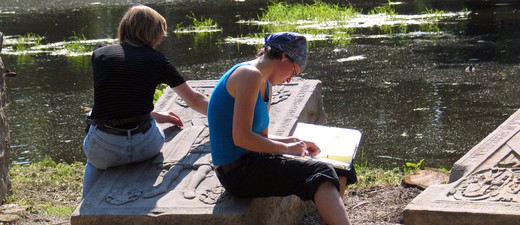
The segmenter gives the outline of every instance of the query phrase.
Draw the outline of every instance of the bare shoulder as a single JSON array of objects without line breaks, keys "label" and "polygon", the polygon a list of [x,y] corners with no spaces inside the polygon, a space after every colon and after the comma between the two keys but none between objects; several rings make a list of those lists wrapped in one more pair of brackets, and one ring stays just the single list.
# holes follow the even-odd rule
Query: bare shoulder
[{"label": "bare shoulder", "polygon": [[261,74],[259,70],[255,67],[251,65],[247,65],[239,67],[229,76],[228,80],[228,85],[235,86],[257,87],[261,82]]}]

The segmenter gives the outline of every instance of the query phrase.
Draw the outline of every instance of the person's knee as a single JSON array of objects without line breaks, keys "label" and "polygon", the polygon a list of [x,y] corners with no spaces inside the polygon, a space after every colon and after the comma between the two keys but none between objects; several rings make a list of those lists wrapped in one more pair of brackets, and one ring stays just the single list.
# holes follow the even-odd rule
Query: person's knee
[{"label": "person's knee", "polygon": [[331,181],[327,181],[322,183],[319,185],[318,191],[323,190],[321,191],[335,190],[337,191],[336,185],[332,182]]}]

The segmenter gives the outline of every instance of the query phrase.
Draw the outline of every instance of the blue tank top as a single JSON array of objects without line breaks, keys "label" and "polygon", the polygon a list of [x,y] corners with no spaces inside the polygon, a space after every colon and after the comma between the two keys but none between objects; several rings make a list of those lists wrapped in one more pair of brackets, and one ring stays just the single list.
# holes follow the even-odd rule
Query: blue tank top
[{"label": "blue tank top", "polygon": [[[210,133],[210,142],[212,159],[214,165],[218,166],[227,164],[250,152],[250,151],[235,145],[232,136],[232,129],[235,99],[230,95],[226,88],[227,79],[238,67],[246,65],[253,65],[249,63],[240,63],[235,65],[222,76],[214,88],[209,101],[208,110],[208,118]],[[259,133],[265,130],[269,124],[269,116],[267,108],[269,100],[267,102],[263,100],[260,90],[255,105],[253,122],[252,127],[252,132]],[[269,83],[267,80],[266,95],[268,99],[269,94]]]}]

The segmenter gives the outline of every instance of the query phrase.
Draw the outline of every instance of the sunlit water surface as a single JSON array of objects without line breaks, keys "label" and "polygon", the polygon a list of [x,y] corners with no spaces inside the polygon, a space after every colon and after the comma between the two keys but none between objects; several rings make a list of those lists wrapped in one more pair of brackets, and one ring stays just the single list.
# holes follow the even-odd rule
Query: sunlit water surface
[{"label": "sunlit water surface", "polygon": [[[310,45],[308,66],[303,76],[310,79],[320,79],[323,83],[323,97],[329,125],[362,129],[364,134],[357,161],[387,168],[400,167],[407,162],[417,162],[424,158],[423,166],[451,168],[454,162],[492,131],[520,107],[520,79],[518,63],[520,59],[520,5],[513,1],[482,2],[478,1],[431,1],[404,1],[394,5],[398,13],[413,19],[426,7],[456,13],[467,13],[463,18],[453,17],[440,24],[441,32],[415,32],[382,34],[360,24],[348,45],[339,45],[330,40],[316,38]],[[15,164],[37,161],[47,156],[59,161],[69,162],[86,160],[81,147],[84,134],[85,109],[91,108],[93,102],[92,73],[89,55],[71,56],[47,52],[42,54],[5,54],[1,56],[8,68],[19,73],[15,78],[7,78],[11,140],[11,161]],[[187,79],[216,79],[234,63],[254,57],[257,46],[243,38],[249,33],[259,32],[262,28],[252,24],[236,23],[240,21],[255,20],[268,3],[264,1],[218,1],[184,1],[151,5],[167,19],[171,32],[179,22],[190,22],[186,15],[195,15],[214,19],[222,30],[210,33],[170,33],[159,47]],[[34,11],[0,7],[0,31],[11,37],[33,33],[44,36],[43,45],[66,41],[74,33],[83,34],[90,40],[115,38],[118,21],[129,5],[114,5],[86,4],[78,8],[51,7]],[[388,1],[353,1],[353,5],[366,11]],[[407,26],[417,26],[410,22]]]}]

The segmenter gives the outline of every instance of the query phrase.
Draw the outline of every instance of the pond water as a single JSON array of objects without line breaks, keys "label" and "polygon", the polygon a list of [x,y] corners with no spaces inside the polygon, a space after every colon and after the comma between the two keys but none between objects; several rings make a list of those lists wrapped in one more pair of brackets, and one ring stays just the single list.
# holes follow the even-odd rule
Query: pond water
[{"label": "pond water", "polygon": [[[339,44],[329,39],[317,39],[310,42],[308,67],[303,76],[310,79],[320,79],[323,83],[323,97],[329,125],[362,129],[364,134],[358,158],[369,165],[387,168],[400,167],[407,162],[417,162],[424,158],[423,166],[451,168],[452,164],[491,132],[520,107],[519,71],[520,49],[520,4],[516,1],[471,1],[405,0],[391,4],[398,15],[417,16],[426,8],[464,14],[463,16],[441,18],[435,33],[428,30],[410,32],[415,25],[410,21],[387,33],[358,25],[345,44]],[[31,54],[17,54],[4,43],[2,59],[8,68],[18,73],[17,77],[7,78],[11,143],[11,160],[14,165],[37,161],[47,156],[57,161],[69,162],[85,160],[81,146],[84,135],[84,113],[93,105],[92,72],[89,55],[77,56],[49,53]],[[237,22],[257,19],[269,3],[265,1],[216,1],[168,1],[151,5],[167,19],[170,32],[159,48],[178,68],[187,79],[218,79],[223,72],[234,63],[252,58],[258,46],[231,41],[261,31],[263,26]],[[75,33],[84,35],[87,40],[102,39],[108,41],[116,36],[118,22],[129,5],[115,1],[109,6],[85,0],[86,4],[52,6],[27,9],[0,5],[0,29],[7,37],[7,41],[16,41],[17,35],[36,34],[44,37],[42,44],[51,44],[67,40]],[[172,33],[178,23],[189,24],[191,15],[214,19],[221,32],[177,34]],[[350,4],[366,13],[377,6],[388,5],[387,1],[367,1],[355,0],[339,4]],[[407,32],[394,32],[405,27]]]}]

